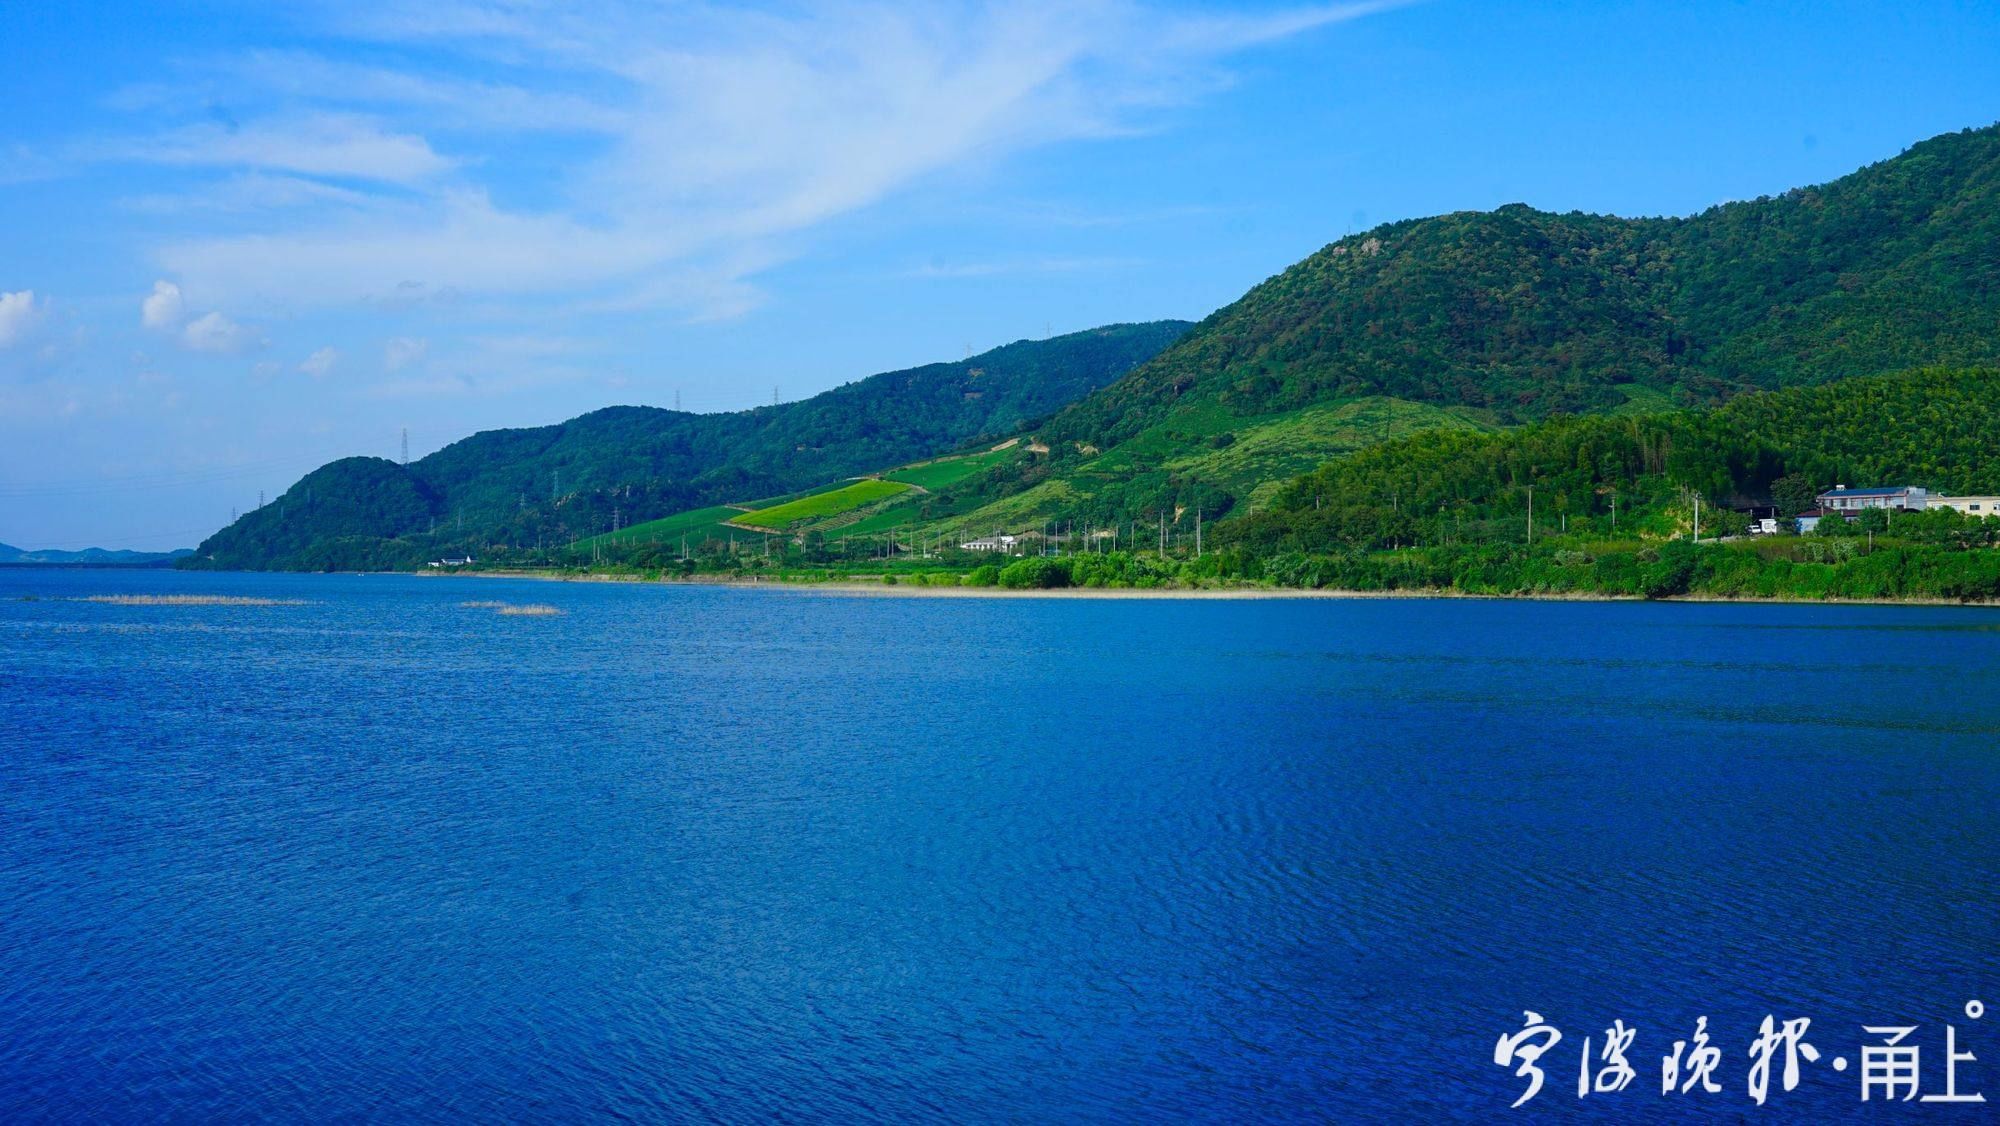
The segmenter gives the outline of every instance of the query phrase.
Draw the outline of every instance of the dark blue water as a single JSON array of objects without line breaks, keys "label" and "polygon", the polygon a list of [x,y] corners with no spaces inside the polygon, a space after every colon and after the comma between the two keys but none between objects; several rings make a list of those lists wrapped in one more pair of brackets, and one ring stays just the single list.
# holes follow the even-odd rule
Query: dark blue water
[{"label": "dark blue water", "polygon": [[[1966,1000],[2000,1003],[1993,962],[2000,931],[2000,613],[1952,609],[1399,601],[973,600],[501,581],[0,570],[0,1120],[950,1120],[1363,1120],[1503,1117],[1524,1084],[1491,1059],[1530,1008],[1563,1030],[1541,1096],[1511,1117],[1748,1115],[1744,1055],[1764,1014],[1810,1017],[1821,1059],[1763,1112],[1788,1121],[1860,1114],[1857,1070],[1831,1071],[1832,1057],[1858,1058],[1862,1024],[1918,1024],[1926,1092],[1943,1090],[1943,1024],[1959,1026],[1959,1088],[2000,1098],[2000,1015],[1968,1020]],[[1661,1097],[1659,1060],[1704,1014],[1723,1053],[1720,1094]],[[1618,1018],[1637,1028],[1629,1089],[1577,1098],[1578,1049]],[[57,599],[123,591],[220,593],[305,600],[278,606],[129,606]],[[550,602],[561,617],[503,617],[466,599]],[[1908,1104],[1905,1114],[1973,1121],[1982,1109]]]}]

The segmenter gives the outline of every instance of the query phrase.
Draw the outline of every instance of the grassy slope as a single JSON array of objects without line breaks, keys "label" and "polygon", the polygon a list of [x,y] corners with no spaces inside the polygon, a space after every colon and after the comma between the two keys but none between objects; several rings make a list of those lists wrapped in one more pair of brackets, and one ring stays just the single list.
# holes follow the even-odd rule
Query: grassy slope
[{"label": "grassy slope", "polygon": [[1019,446],[1010,444],[1004,448],[997,448],[970,455],[941,458],[900,468],[884,474],[885,479],[902,482],[932,490],[949,487],[1020,455]]},{"label": "grassy slope", "polygon": [[580,541],[580,548],[617,543],[648,543],[656,541],[667,543],[678,541],[684,535],[696,540],[712,536],[722,536],[731,530],[725,522],[741,514],[738,509],[726,506],[715,506],[681,513],[668,517],[633,525],[614,533],[608,533]]},{"label": "grassy slope", "polygon": [[730,521],[740,526],[774,529],[785,529],[797,524],[834,517],[909,491],[912,486],[902,482],[870,478],[775,506],[738,514]]},{"label": "grassy slope", "polygon": [[[1200,477],[1248,500],[1251,510],[1262,505],[1287,481],[1324,463],[1382,440],[1422,429],[1494,430],[1495,426],[1474,411],[1370,396],[1244,419],[1215,404],[1181,412],[1057,478],[980,508],[959,522],[976,529],[1022,529],[1036,526],[1090,500],[1099,487],[1120,487],[1144,475]],[[1228,435],[1234,440],[1218,445],[1220,435]]]}]

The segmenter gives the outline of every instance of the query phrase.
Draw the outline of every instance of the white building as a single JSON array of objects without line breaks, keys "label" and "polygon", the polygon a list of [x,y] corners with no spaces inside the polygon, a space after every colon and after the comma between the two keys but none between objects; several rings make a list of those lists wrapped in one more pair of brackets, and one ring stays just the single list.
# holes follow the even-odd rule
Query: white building
[{"label": "white building", "polygon": [[1855,488],[1840,485],[1820,495],[1816,498],[1820,508],[1848,516],[1854,515],[1867,508],[1883,508],[1919,511],[1925,508],[1928,494],[1925,489],[1912,486]]},{"label": "white building", "polygon": [[963,550],[981,552],[997,552],[1010,555],[1015,553],[1018,537],[1011,535],[997,535],[975,539],[960,543],[959,547]]},{"label": "white building", "polygon": [[1950,508],[1970,517],[1981,518],[2000,514],[2000,496],[1955,496],[1933,495],[1927,500],[1930,505]]}]

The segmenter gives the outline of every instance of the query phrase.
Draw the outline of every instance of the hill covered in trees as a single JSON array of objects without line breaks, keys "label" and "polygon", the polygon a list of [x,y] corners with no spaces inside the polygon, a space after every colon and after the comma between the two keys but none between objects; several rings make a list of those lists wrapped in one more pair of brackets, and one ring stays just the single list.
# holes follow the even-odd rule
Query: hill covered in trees
[{"label": "hill covered in trees", "polygon": [[632,406],[605,408],[553,426],[482,432],[405,466],[375,458],[346,458],[312,471],[274,501],[243,516],[201,544],[183,566],[249,569],[364,569],[408,567],[441,554],[551,545],[705,505],[790,493],[834,479],[949,451],[981,439],[1005,437],[1109,382],[1167,346],[1190,326],[1183,321],[1103,327],[1040,341],[1020,341],[968,359],[871,376],[802,401],[739,412],[700,414]]},{"label": "hill covered in trees", "polygon": [[[1244,506],[1259,489],[1186,460],[1189,449],[1286,424],[1295,414],[1363,400],[1413,403],[1486,426],[1515,424],[1563,413],[1610,413],[1719,402],[1742,391],[1806,385],[1930,364],[1978,365],[2000,362],[2000,126],[1937,137],[1831,183],[1720,206],[1690,217],[1642,219],[1542,212],[1520,205],[1389,224],[1329,245],[1211,316],[1155,359],[1055,415],[1036,435],[1050,451],[1042,463],[1014,467],[1012,478],[972,484],[1010,502],[993,510],[1002,519],[1141,519],[1199,505],[1211,513]],[[1335,456],[1353,445],[1345,435],[1296,451]]]},{"label": "hill covered in trees", "polygon": [[1326,554],[1428,545],[1530,542],[1529,504],[1542,540],[1571,535],[1673,536],[1693,533],[1695,497],[1707,504],[1709,535],[1735,530],[1728,507],[1775,504],[1795,512],[1834,484],[1911,484],[1953,494],[2000,494],[2000,369],[1935,368],[1739,397],[1718,408],[1631,416],[1564,416],[1497,433],[1434,429],[1374,446],[1295,479],[1277,494],[1270,509],[1217,527],[1215,540],[1267,555],[1290,551]]}]

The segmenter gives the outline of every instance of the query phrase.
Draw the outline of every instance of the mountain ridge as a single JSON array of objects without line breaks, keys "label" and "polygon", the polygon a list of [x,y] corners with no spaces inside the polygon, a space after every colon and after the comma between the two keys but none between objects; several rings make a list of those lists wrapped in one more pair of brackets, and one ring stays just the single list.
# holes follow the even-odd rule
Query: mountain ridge
[{"label": "mountain ridge", "polygon": [[1373,395],[1478,412],[1508,425],[1560,413],[1605,413],[1640,404],[1687,406],[1719,402],[1743,390],[1786,387],[1936,364],[1971,366],[2000,362],[2000,125],[1940,135],[1828,183],[1713,207],[1686,218],[1634,218],[1537,211],[1524,205],[1397,221],[1331,243],[1199,322],[1182,340],[1114,383],[1055,414],[1035,435],[1051,451],[1046,465],[1024,466],[1015,482],[981,482],[998,500],[1039,488],[1050,497],[1037,516],[1115,521],[1197,506],[1226,511],[1247,499],[1197,475],[1166,472],[1166,458],[1138,458],[1107,471],[1102,460],[1135,442],[1163,447],[1209,439],[1301,409]]},{"label": "mountain ridge", "polygon": [[744,497],[782,495],[829,480],[952,450],[985,437],[1004,437],[1123,373],[1181,335],[1188,322],[1158,321],[1105,326],[1037,341],[1017,341],[965,359],[869,375],[804,400],[734,412],[697,414],[646,406],[610,406],[546,426],[480,431],[405,466],[381,458],[347,457],[312,470],[273,501],[203,541],[185,567],[363,569],[409,567],[438,554],[480,554],[493,544],[524,548],[571,541],[621,525]]}]

